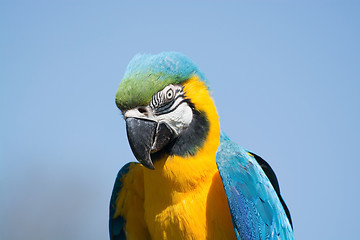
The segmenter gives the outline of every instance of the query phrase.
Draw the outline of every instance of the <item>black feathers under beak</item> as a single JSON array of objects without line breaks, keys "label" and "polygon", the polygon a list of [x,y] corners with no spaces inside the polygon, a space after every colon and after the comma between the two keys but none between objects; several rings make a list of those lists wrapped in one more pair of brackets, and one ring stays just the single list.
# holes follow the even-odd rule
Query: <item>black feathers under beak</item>
[{"label": "black feathers under beak", "polygon": [[132,150],[134,155],[139,162],[146,167],[150,169],[155,169],[152,159],[150,154],[158,151],[164,148],[172,139],[174,134],[170,127],[167,124],[163,123],[158,124],[157,122],[150,120],[130,117],[126,119],[126,126],[128,139]]}]

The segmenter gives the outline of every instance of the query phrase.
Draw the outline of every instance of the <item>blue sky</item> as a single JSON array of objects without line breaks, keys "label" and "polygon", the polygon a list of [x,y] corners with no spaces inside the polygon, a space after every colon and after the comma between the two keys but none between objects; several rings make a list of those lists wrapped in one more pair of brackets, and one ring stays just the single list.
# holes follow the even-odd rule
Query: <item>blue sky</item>
[{"label": "blue sky", "polygon": [[180,51],[194,60],[210,82],[220,118],[222,129],[237,143],[261,156],[269,162],[277,174],[283,196],[291,212],[296,239],[358,239],[360,207],[360,24],[359,1],[227,1],[80,1],[61,0],[55,1],[0,1],[0,191],[0,239],[107,239],[108,203],[117,171],[127,162],[135,160],[127,142],[124,122],[114,103],[115,93],[129,61],[136,53],[156,53],[170,50]]}]

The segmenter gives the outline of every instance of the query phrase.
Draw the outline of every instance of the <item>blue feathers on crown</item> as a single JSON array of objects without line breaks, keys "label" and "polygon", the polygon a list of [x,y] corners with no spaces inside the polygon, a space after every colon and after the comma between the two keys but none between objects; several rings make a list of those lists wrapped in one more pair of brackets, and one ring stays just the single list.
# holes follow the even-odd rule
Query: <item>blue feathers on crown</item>
[{"label": "blue feathers on crown", "polygon": [[134,75],[142,74],[146,73],[159,74],[163,75],[158,80],[163,80],[170,77],[176,77],[181,82],[186,80],[190,78],[194,74],[199,76],[201,80],[207,83],[205,77],[199,70],[195,63],[187,57],[180,53],[176,52],[163,52],[157,55],[145,54],[137,54],[129,63],[125,72],[124,79],[128,78]]}]

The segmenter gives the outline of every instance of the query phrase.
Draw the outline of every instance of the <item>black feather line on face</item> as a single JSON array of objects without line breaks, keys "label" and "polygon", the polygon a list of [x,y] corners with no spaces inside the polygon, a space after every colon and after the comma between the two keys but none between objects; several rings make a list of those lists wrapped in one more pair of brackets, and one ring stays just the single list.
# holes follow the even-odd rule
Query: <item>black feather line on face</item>
[{"label": "black feather line on face", "polygon": [[[164,105],[159,107],[159,108],[155,110],[155,113],[161,115],[159,114],[163,114],[167,113],[166,111],[171,108],[177,99],[181,97],[185,97],[183,95],[179,95],[170,102]],[[174,108],[176,108],[181,104],[179,104]],[[174,111],[172,110],[168,112]]]},{"label": "black feather line on face", "polygon": [[171,142],[163,149],[153,154],[151,154],[151,158],[153,162],[165,158],[170,155],[177,155],[182,157],[193,156],[198,152],[198,150],[202,148],[204,144],[208,134],[210,126],[209,122],[205,113],[195,110],[193,104],[187,98],[182,101],[186,101],[193,110],[193,119],[189,126],[176,138]]},{"label": "black feather line on face", "polygon": [[160,93],[162,92],[159,92],[157,93],[153,96],[151,101],[149,105],[150,105],[150,107],[154,109],[154,108],[158,107],[158,106],[160,103],[160,96],[161,98]]},{"label": "black feather line on face", "polygon": [[[181,97],[184,98],[183,90],[183,86],[181,89],[176,89],[174,93],[173,94],[173,98],[171,99],[167,99],[167,94],[164,94],[164,89],[154,94],[149,104],[150,107],[157,113],[161,112],[161,114],[164,114],[167,109],[171,108],[177,99]],[[168,89],[169,92],[169,90],[173,91],[172,89]]]},{"label": "black feather line on face", "polygon": [[156,112],[157,115],[167,114],[172,112],[176,110],[181,104],[185,102],[186,104],[187,100],[185,99],[184,99],[181,101],[180,102],[177,106],[172,109],[170,109],[170,110],[165,112],[165,111],[160,112]]},{"label": "black feather line on face", "polygon": [[[167,152],[171,155],[178,155],[184,157],[189,155],[194,156],[200,148],[204,147],[203,146],[209,131],[210,125],[206,115],[204,112],[200,112],[194,109],[193,110],[193,117],[192,121],[188,127],[176,138],[169,144],[167,148]],[[185,101],[187,100],[182,100]]]}]

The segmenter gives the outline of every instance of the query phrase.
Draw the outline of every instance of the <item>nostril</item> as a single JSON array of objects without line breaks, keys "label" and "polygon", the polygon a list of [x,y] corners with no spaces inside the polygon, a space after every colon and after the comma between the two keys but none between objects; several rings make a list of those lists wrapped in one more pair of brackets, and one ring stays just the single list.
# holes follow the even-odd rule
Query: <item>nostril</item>
[{"label": "nostril", "polygon": [[147,113],[147,112],[146,108],[142,107],[139,107],[138,110],[140,113]]}]

